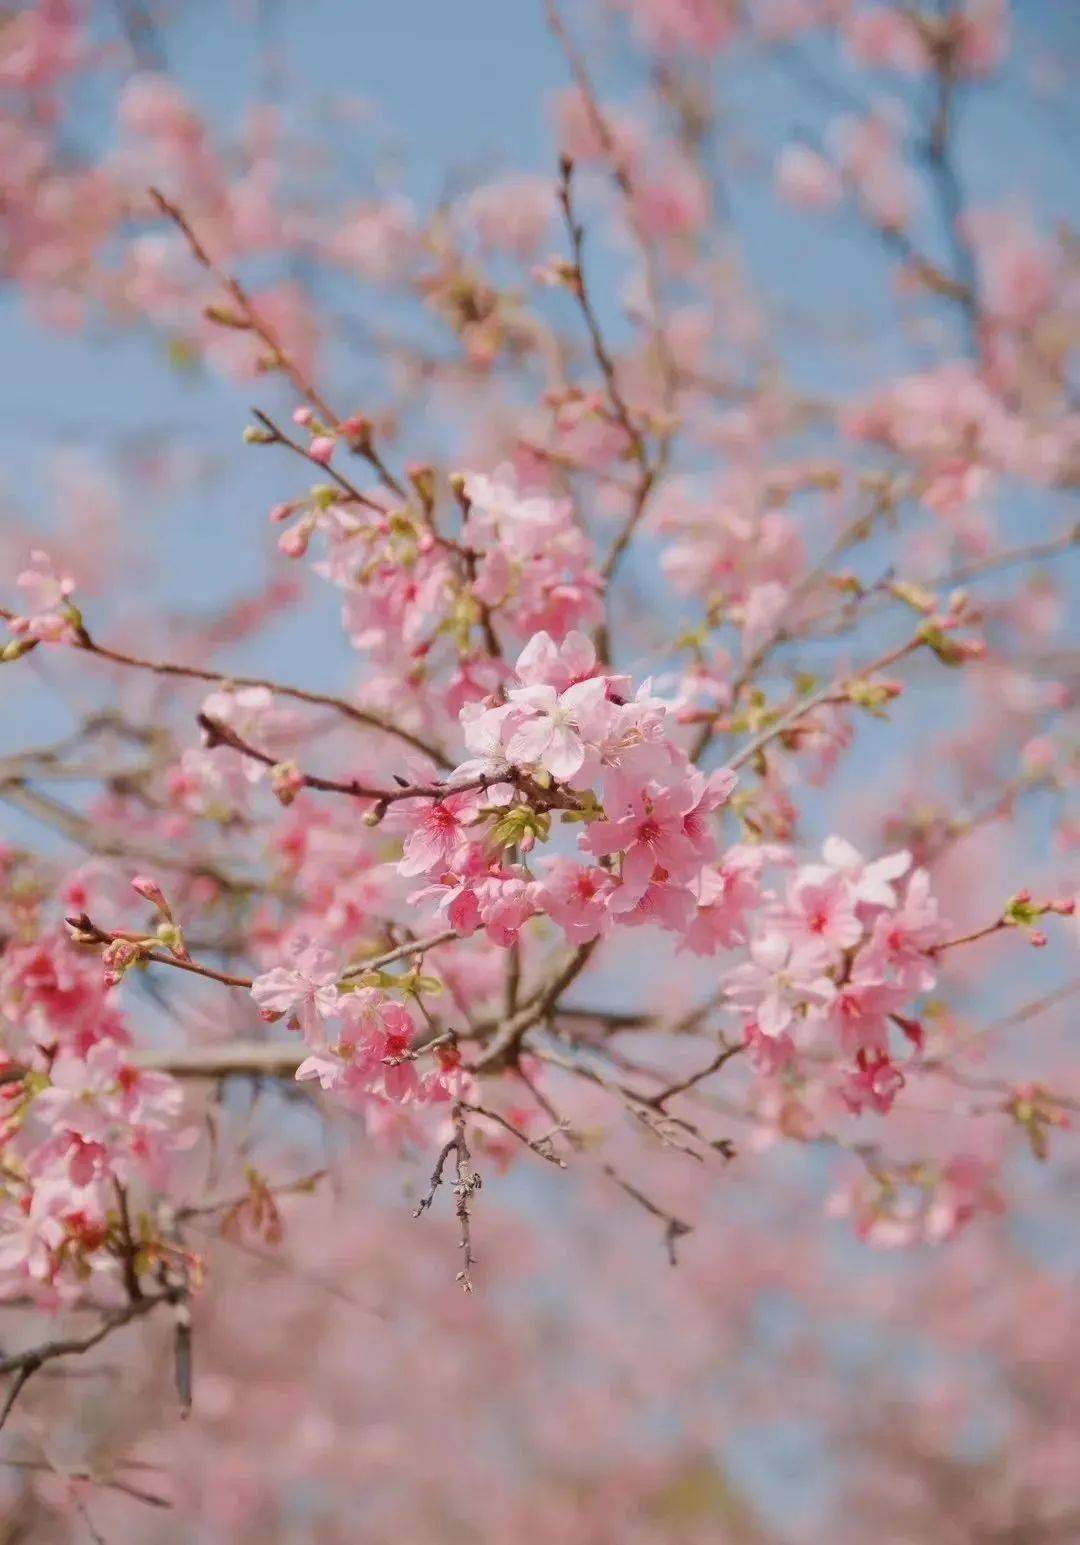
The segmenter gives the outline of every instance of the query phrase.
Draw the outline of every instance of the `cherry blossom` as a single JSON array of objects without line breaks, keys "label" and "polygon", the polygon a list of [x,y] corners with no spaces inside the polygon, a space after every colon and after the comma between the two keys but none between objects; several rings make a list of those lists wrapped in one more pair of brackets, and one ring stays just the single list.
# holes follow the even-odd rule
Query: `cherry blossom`
[{"label": "cherry blossom", "polygon": [[829,962],[829,952],[816,941],[795,942],[776,932],[761,934],[751,940],[748,960],[730,970],[726,979],[726,994],[732,1005],[751,1017],[765,1036],[778,1037],[792,1026],[798,1009],[815,1008],[830,1001],[835,994],[835,986],[826,973]]},{"label": "cherry blossom", "polygon": [[298,951],[291,966],[277,966],[257,978],[251,987],[252,995],[261,1012],[267,1016],[294,1016],[305,1038],[310,1040],[319,1037],[322,1021],[333,1013],[338,999],[337,983],[340,969],[331,952],[318,944],[309,944]]}]

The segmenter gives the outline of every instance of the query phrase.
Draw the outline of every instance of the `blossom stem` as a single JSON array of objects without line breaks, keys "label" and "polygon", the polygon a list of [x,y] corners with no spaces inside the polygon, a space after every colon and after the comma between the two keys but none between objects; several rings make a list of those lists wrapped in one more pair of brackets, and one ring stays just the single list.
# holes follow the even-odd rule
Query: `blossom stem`
[{"label": "blossom stem", "polygon": [[808,696],[797,700],[771,725],[765,728],[731,757],[725,765],[735,770],[750,761],[766,746],[821,706],[850,702],[850,681],[871,676],[897,663],[920,648],[925,641],[917,634],[898,647],[887,652],[845,680],[837,680]]},{"label": "blossom stem", "polygon": [[313,705],[329,708],[362,725],[394,737],[431,758],[440,766],[448,768],[452,765],[444,752],[434,745],[371,710],[364,709],[335,696],[262,678],[237,675],[211,669],[143,658],[99,644],[83,628],[75,645],[85,652],[115,664],[160,675],[190,679],[224,686],[264,688],[275,694]]},{"label": "blossom stem", "polygon": [[[181,232],[197,262],[222,286],[239,309],[246,324],[268,349],[274,368],[283,370],[292,382],[299,395],[335,430],[343,429],[343,422],[299,366],[294,357],[285,350],[278,336],[258,310],[246,289],[235,276],[226,273],[213,261],[183,212],[156,188],[150,188],[149,194],[156,206]],[[350,449],[362,456],[372,467],[386,487],[402,498],[406,497],[404,488],[388,469],[368,436],[347,438]]]},{"label": "blossom stem", "polygon": [[1001,931],[1010,926],[1004,918],[999,918],[993,922],[969,933],[943,942],[933,947],[930,952],[935,955],[940,954],[947,950],[978,941]]}]

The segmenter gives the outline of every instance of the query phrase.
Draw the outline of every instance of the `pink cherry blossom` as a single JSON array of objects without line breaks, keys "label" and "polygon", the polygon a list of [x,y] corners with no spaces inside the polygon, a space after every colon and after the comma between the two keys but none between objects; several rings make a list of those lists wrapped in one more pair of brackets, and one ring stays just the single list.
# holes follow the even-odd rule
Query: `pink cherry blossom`
[{"label": "pink cherry blossom", "polygon": [[731,969],[725,976],[725,991],[730,1004],[753,1018],[762,1034],[771,1037],[782,1035],[793,1024],[799,1009],[815,1010],[833,999],[836,989],[826,973],[830,960],[828,951],[817,941],[796,942],[777,932],[759,934],[750,941],[749,960]]},{"label": "pink cherry blossom", "polygon": [[911,855],[905,851],[893,853],[876,860],[866,861],[847,840],[835,834],[826,839],[822,849],[823,865],[803,865],[801,875],[815,885],[826,882],[833,873],[844,877],[853,901],[869,906],[892,907],[896,901],[896,892],[892,882],[907,873],[911,864]]},{"label": "pink cherry blossom", "polygon": [[582,768],[586,754],[586,744],[606,702],[606,683],[601,677],[574,684],[559,694],[551,685],[539,684],[510,689],[509,698],[515,709],[515,726],[506,743],[506,756],[510,762],[520,766],[542,766],[561,782],[571,778]]},{"label": "pink cherry blossom", "polygon": [[613,912],[629,911],[639,902],[659,868],[667,878],[683,882],[691,878],[701,863],[697,847],[685,829],[686,819],[700,799],[704,780],[697,774],[663,787],[651,783],[631,796],[622,815],[592,823],[582,842],[587,850],[601,859],[621,852],[620,883],[611,903]]},{"label": "pink cherry blossom", "polygon": [[894,972],[899,982],[911,991],[927,991],[935,984],[936,974],[931,951],[945,937],[945,927],[936,898],[931,894],[929,877],[924,869],[912,872],[902,903],[894,911],[882,913],[875,921],[866,954],[867,966]]},{"label": "pink cherry blossom", "polygon": [[817,942],[834,953],[850,947],[860,939],[863,931],[855,912],[855,899],[843,875],[833,874],[819,882],[800,873],[789,885],[783,909],[777,913],[777,926],[795,941],[805,943]]},{"label": "pink cherry blossom", "polygon": [[339,997],[337,983],[341,968],[331,952],[315,943],[298,950],[292,965],[275,967],[255,979],[251,989],[252,996],[261,1011],[268,1016],[295,1016],[305,1039],[313,1043],[321,1036],[323,1021],[335,1012]]},{"label": "pink cherry blossom", "polygon": [[597,659],[595,646],[589,638],[576,630],[567,634],[558,645],[547,632],[541,631],[533,635],[515,661],[515,672],[520,682],[527,686],[547,685],[562,693],[571,687],[592,677],[596,670]]},{"label": "pink cherry blossom", "polygon": [[404,844],[404,855],[399,865],[400,874],[411,876],[454,867],[469,842],[469,828],[475,820],[479,809],[479,799],[474,791],[412,801],[402,801],[399,807],[399,817],[407,833]]},{"label": "pink cherry blossom", "polygon": [[544,860],[545,871],[536,893],[540,909],[562,928],[568,940],[574,943],[586,943],[607,931],[612,920],[607,904],[616,884],[610,874],[598,866],[586,866],[568,859],[551,857]]},{"label": "pink cherry blossom", "polygon": [[24,593],[29,609],[27,614],[13,618],[9,625],[17,635],[41,642],[60,643],[72,641],[75,635],[74,625],[69,614],[70,598],[75,588],[75,579],[59,572],[44,551],[33,550],[30,565],[17,576],[16,582]]},{"label": "pink cherry blossom", "polygon": [[868,1107],[882,1115],[888,1115],[898,1094],[906,1086],[903,1074],[884,1052],[871,1055],[861,1049],[856,1058],[856,1067],[846,1075],[840,1091],[845,1102],[856,1115]]},{"label": "pink cherry blossom", "polygon": [[891,1017],[907,1001],[907,992],[875,977],[872,964],[859,957],[848,979],[839,984],[824,1013],[824,1022],[845,1052],[851,1055],[863,1053],[887,1057]]}]

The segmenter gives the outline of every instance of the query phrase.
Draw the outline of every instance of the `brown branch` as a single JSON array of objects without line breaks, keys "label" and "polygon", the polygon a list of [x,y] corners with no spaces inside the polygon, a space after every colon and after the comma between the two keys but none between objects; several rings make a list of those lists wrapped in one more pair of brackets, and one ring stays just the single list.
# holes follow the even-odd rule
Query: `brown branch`
[{"label": "brown branch", "polygon": [[[703,1154],[688,1142],[687,1138],[721,1155],[726,1160],[734,1157],[735,1150],[728,1139],[710,1139],[692,1123],[665,1110],[656,1108],[650,1095],[599,1072],[593,1067],[565,1055],[549,1046],[530,1048],[531,1054],[539,1059],[594,1084],[620,1101],[629,1113],[664,1144],[702,1163]],[[653,1077],[660,1076],[649,1070],[639,1070]]]},{"label": "brown branch", "polygon": [[122,1251],[122,1267],[126,1292],[130,1302],[136,1302],[144,1296],[139,1280],[136,1266],[137,1248],[131,1224],[126,1189],[119,1181],[114,1179],[113,1186],[117,1200]]},{"label": "brown branch", "polygon": [[550,1134],[540,1139],[533,1139],[497,1111],[485,1106],[463,1101],[459,1102],[461,1109],[490,1120],[500,1126],[536,1155],[560,1168],[566,1169],[566,1163],[552,1150]]},{"label": "brown branch", "polygon": [[706,1067],[684,1079],[674,1083],[658,1093],[649,1097],[648,1103],[662,1110],[667,1101],[693,1088],[720,1070],[730,1060],[744,1050],[743,1043],[735,1043],[723,1047]]},{"label": "brown branch", "polygon": [[[618,381],[616,366],[607,347],[585,278],[584,261],[584,228],[575,214],[572,185],[573,166],[569,158],[562,158],[559,197],[571,245],[573,261],[572,287],[588,331],[594,357],[603,377],[614,417],[627,435],[634,458],[640,469],[638,480],[632,494],[631,507],[601,566],[601,574],[605,582],[610,582],[644,515],[650,495],[666,464],[670,446],[670,436],[664,436],[655,459],[651,458],[645,436],[631,413]],[[608,645],[602,629],[602,658],[608,655]]]},{"label": "brown branch", "polygon": [[256,407],[251,407],[252,414],[263,427],[267,440],[259,436],[260,443],[283,445],[333,480],[349,500],[384,516],[387,512],[384,507],[358,489],[354,483],[331,464],[314,457],[307,448],[284,432],[266,412]]},{"label": "brown branch", "polygon": [[174,1377],[181,1417],[185,1419],[190,1416],[193,1394],[192,1329],[190,1307],[185,1297],[176,1302],[173,1343]]},{"label": "brown branch", "polygon": [[474,1072],[492,1072],[515,1062],[526,1032],[554,1013],[560,996],[584,969],[597,946],[598,941],[593,940],[574,951],[549,981],[536,989],[526,1000],[516,1014],[509,1017],[498,1027],[491,1041],[475,1064]]},{"label": "brown branch", "polygon": [[227,891],[248,892],[262,889],[255,883],[224,871],[208,856],[196,853],[181,857],[174,848],[162,847],[144,841],[132,842],[111,833],[101,822],[95,821],[44,794],[21,783],[7,782],[0,785],[0,800],[47,824],[66,838],[91,852],[107,857],[124,858],[171,871],[208,877]]},{"label": "brown branch", "polygon": [[[956,295],[967,320],[971,351],[977,353],[981,315],[978,273],[974,255],[962,229],[963,192],[954,159],[952,126],[958,84],[957,69],[958,35],[951,26],[945,26],[931,51],[935,68],[936,102],[929,136],[924,147],[924,157],[936,195],[954,269]],[[946,0],[945,22],[952,22],[952,4]],[[924,28],[924,40],[933,43],[927,36]]]},{"label": "brown branch", "polygon": [[234,1076],[261,1077],[294,1077],[297,1069],[308,1053],[306,1046],[298,1049],[284,1043],[232,1041],[222,1044],[137,1052],[133,1060],[137,1066],[166,1073],[180,1079],[216,1079]]},{"label": "brown branch", "polygon": [[573,163],[567,156],[560,161],[559,200],[571,245],[573,264],[572,291],[578,303],[589,337],[593,355],[600,370],[614,417],[625,432],[637,460],[644,465],[647,460],[647,446],[641,429],[634,419],[619,384],[615,365],[606,343],[585,279],[583,263],[584,251],[584,228],[576,216],[573,200]]},{"label": "brown branch", "polygon": [[243,325],[250,329],[269,350],[271,367],[284,371],[301,397],[336,431],[342,432],[349,449],[367,461],[385,485],[401,498],[406,498],[405,490],[385,465],[374,446],[369,429],[362,434],[352,433],[301,369],[293,356],[285,350],[278,336],[254,305],[246,289],[236,277],[225,272],[214,262],[182,211],[155,188],[149,188],[149,195],[158,208],[181,232],[197,262],[223,287],[240,311],[242,323],[229,319],[224,325]]},{"label": "brown branch", "polygon": [[[252,987],[252,978],[221,972],[192,960],[181,959],[174,955],[160,953],[152,949],[138,946],[137,964],[148,963],[164,965],[228,986],[248,988]],[[66,917],[65,922],[72,932],[73,942],[80,944],[98,944],[107,945],[114,942],[114,935],[98,927],[84,912],[76,916]]]},{"label": "brown branch", "polygon": [[975,942],[1004,930],[1011,925],[1005,918],[1000,917],[992,923],[968,933],[943,942],[930,948],[929,954],[938,955],[948,950]]},{"label": "brown branch", "polygon": [[932,578],[924,583],[933,588],[945,588],[958,586],[988,573],[1004,568],[1055,557],[1080,547],[1080,522],[1076,522],[1070,529],[1055,539],[1002,551],[977,560]]},{"label": "brown branch", "polygon": [[122,1308],[108,1313],[93,1331],[81,1337],[56,1338],[20,1352],[0,1357],[0,1376],[10,1374],[15,1376],[0,1414],[0,1429],[4,1425],[20,1393],[34,1373],[51,1361],[61,1358],[81,1355],[97,1346],[117,1329],[151,1312],[162,1303],[178,1303],[183,1296],[182,1288],[171,1286],[158,1292],[147,1294],[130,1302]]},{"label": "brown branch", "polygon": [[454,1184],[455,1210],[459,1226],[459,1246],[463,1254],[462,1269],[456,1277],[467,1294],[472,1292],[471,1268],[476,1263],[472,1252],[470,1204],[472,1196],[481,1188],[481,1177],[472,1166],[470,1152],[467,1144],[464,1114],[466,1107],[459,1103],[453,1109],[454,1134],[444,1145],[438,1156],[431,1178],[429,1189],[414,1211],[414,1217],[419,1217],[432,1207],[436,1193],[443,1181],[446,1163],[451,1153],[455,1155],[456,1180]]},{"label": "brown branch", "polygon": [[232,674],[212,669],[151,660],[101,645],[83,627],[74,646],[87,653],[112,663],[162,676],[195,680],[222,686],[264,688],[275,694],[311,705],[329,708],[354,722],[394,737],[427,756],[445,769],[453,766],[445,754],[437,747],[371,710],[360,708],[339,697],[262,678]]},{"label": "brown branch", "polygon": [[[449,929],[423,940],[413,940],[349,968],[342,973],[342,979],[350,979],[410,956],[422,956],[427,950],[460,937],[455,929]],[[191,960],[182,960],[170,954],[162,954],[152,949],[139,949],[139,962],[167,966],[232,987],[250,989],[253,984],[253,978],[221,972]],[[65,920],[79,938],[79,942],[109,944],[113,936],[95,925],[85,914]]]},{"label": "brown branch", "polygon": [[692,1226],[676,1215],[662,1208],[637,1187],[623,1177],[609,1163],[602,1166],[603,1173],[647,1212],[664,1224],[664,1240],[671,1267],[678,1266],[677,1241],[692,1232]]},{"label": "brown branch", "polygon": [[[614,137],[599,102],[585,59],[573,42],[555,0],[545,0],[547,24],[565,58],[580,93],[592,127],[608,160],[612,179],[627,208],[628,225],[641,251],[650,316],[650,329],[663,380],[663,400],[671,424],[660,436],[656,457],[651,459],[644,433],[629,410],[586,285],[583,265],[584,231],[574,212],[572,187],[573,163],[565,156],[561,163],[559,196],[573,256],[573,288],[586,325],[595,358],[603,377],[614,416],[626,433],[640,471],[630,510],[600,567],[605,583],[612,579],[644,515],[651,492],[667,467],[673,439],[678,373],[660,317],[661,303],[661,277],[656,249],[636,217],[633,204],[634,192],[629,169],[620,157]],[[611,648],[607,625],[600,625],[595,638],[600,658],[609,659]]]},{"label": "brown branch", "polygon": [[867,678],[897,663],[920,648],[926,641],[917,633],[904,644],[886,653],[843,680],[838,679],[810,695],[798,699],[772,724],[764,729],[734,754],[726,763],[734,771],[751,760],[769,743],[792,728],[816,709],[824,705],[851,702],[851,686],[853,682]]},{"label": "brown branch", "polygon": [[[175,1221],[182,1222],[220,1212],[235,1212],[253,1199],[251,1189],[240,1195],[206,1203],[186,1205],[175,1210]],[[328,1177],[331,1172],[324,1167],[295,1180],[275,1185],[266,1185],[265,1192],[275,1200],[284,1196],[310,1193],[319,1182]]]},{"label": "brown branch", "polygon": [[[869,509],[862,511],[849,522],[830,545],[824,554],[789,591],[786,605],[789,613],[810,594],[818,583],[828,577],[830,566],[848,550],[869,538],[878,519],[886,512],[894,508],[906,491],[890,481],[879,488]],[[737,700],[740,692],[781,644],[791,641],[796,635],[782,626],[771,638],[767,639],[744,665],[732,684],[732,699]]]},{"label": "brown branch", "polygon": [[171,1509],[174,1504],[167,1498],[114,1476],[102,1476],[87,1468],[61,1469],[44,1459],[0,1457],[0,1464],[18,1471],[59,1475],[65,1480],[81,1482],[107,1490],[113,1490],[134,1500],[159,1509]]},{"label": "brown branch", "polygon": [[445,943],[456,941],[461,937],[456,929],[450,928],[424,939],[409,941],[368,960],[351,967],[342,973],[342,980],[352,978],[412,956],[422,957],[426,952]]},{"label": "brown branch", "polygon": [[1060,987],[1027,1003],[1008,1015],[994,1021],[986,1027],[986,1033],[1006,1031],[1029,1021],[1080,991],[1080,976],[1064,984]]},{"label": "brown branch", "polygon": [[[484,775],[454,784],[435,783],[417,784],[403,784],[390,788],[364,785],[357,779],[345,781],[301,773],[303,787],[318,791],[338,793],[352,797],[370,800],[383,806],[413,798],[443,799],[454,794],[485,789],[495,779]],[[270,768],[277,766],[280,760],[250,744],[232,728],[200,711],[195,720],[206,736],[208,749],[224,744],[248,758]],[[515,781],[512,772],[499,781]]]}]

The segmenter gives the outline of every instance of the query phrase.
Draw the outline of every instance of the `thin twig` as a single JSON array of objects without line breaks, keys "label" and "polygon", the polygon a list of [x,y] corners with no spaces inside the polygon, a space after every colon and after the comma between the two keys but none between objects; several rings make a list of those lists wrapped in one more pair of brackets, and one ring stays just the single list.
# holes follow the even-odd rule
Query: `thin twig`
[{"label": "thin twig", "polygon": [[453,1110],[454,1133],[440,1151],[433,1170],[428,1191],[414,1210],[414,1217],[419,1217],[432,1207],[437,1190],[443,1182],[445,1167],[451,1153],[455,1156],[456,1179],[454,1183],[455,1211],[459,1226],[459,1246],[462,1252],[462,1268],[456,1277],[466,1293],[472,1293],[471,1267],[476,1263],[472,1251],[470,1201],[481,1186],[481,1178],[472,1165],[470,1152],[467,1143],[465,1121],[465,1105],[456,1103]]},{"label": "thin twig", "polygon": [[0,1357],[0,1376],[10,1374],[15,1376],[0,1415],[0,1429],[4,1425],[20,1393],[34,1373],[51,1361],[64,1357],[81,1355],[97,1346],[117,1329],[151,1312],[163,1303],[177,1303],[183,1291],[173,1285],[161,1291],[145,1295],[106,1315],[93,1331],[81,1337],[56,1338],[20,1352]]},{"label": "thin twig", "polygon": [[237,675],[212,669],[149,659],[99,644],[84,628],[79,634],[75,648],[112,663],[162,676],[183,678],[230,687],[257,687],[307,704],[329,708],[354,722],[394,737],[427,756],[446,769],[453,765],[440,748],[371,710],[364,709],[333,695],[277,682],[267,678]]}]

